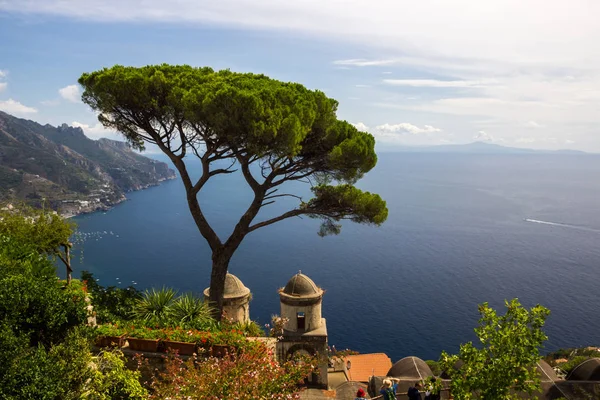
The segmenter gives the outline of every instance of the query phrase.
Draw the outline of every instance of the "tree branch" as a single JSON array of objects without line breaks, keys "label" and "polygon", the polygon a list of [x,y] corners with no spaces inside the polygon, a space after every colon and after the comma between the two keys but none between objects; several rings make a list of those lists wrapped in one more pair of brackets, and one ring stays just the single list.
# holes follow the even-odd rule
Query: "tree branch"
[{"label": "tree branch", "polygon": [[298,209],[294,209],[283,214],[277,217],[257,223],[253,225],[248,228],[248,232],[251,232],[262,227],[267,226],[280,221],[293,217],[305,214],[307,214],[306,210]]},{"label": "tree branch", "polygon": [[[197,184],[193,185],[185,164],[181,158],[176,155],[161,141],[156,141],[156,145],[169,157],[179,173],[185,188],[187,196],[188,205],[193,218],[201,234],[207,241],[213,252],[220,247],[222,243],[215,231],[211,227],[203,214],[196,195],[204,183],[208,180],[209,176],[208,167],[203,160],[203,174]],[[158,134],[149,126],[143,127],[152,136],[154,137]]]},{"label": "tree branch", "polygon": [[263,198],[263,200],[267,200],[280,197],[293,197],[301,201],[302,201],[302,197],[296,195],[290,194],[285,193],[285,194],[272,195],[268,195]]},{"label": "tree branch", "polygon": [[248,159],[241,154],[237,153],[236,157],[241,166],[241,169],[244,177],[247,182],[256,195],[262,191],[263,195],[264,195],[263,187],[267,181],[261,185],[254,177],[251,172],[249,168],[249,164]]}]

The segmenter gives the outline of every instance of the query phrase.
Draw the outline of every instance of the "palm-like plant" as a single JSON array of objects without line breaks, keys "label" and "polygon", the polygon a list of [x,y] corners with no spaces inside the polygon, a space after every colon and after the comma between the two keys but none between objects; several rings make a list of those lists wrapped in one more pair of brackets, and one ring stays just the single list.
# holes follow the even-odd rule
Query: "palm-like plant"
[{"label": "palm-like plant", "polygon": [[188,326],[197,329],[205,329],[209,330],[215,326],[216,322],[212,317],[212,309],[206,302],[190,293],[185,293],[176,299],[169,308],[169,315],[171,320],[183,326]]},{"label": "palm-like plant", "polygon": [[176,294],[176,291],[171,288],[164,287],[160,289],[153,288],[144,292],[141,299],[137,301],[132,311],[133,316],[136,318],[148,321],[154,320],[157,322],[165,321],[169,317],[170,309]]}]

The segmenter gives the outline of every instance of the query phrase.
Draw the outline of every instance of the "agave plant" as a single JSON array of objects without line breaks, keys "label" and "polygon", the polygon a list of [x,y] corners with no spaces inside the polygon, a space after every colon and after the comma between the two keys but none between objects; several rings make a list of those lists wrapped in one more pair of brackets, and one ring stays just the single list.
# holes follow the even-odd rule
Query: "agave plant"
[{"label": "agave plant", "polygon": [[215,322],[211,315],[212,309],[206,302],[190,293],[185,293],[176,299],[169,308],[169,315],[172,320],[184,326],[189,326],[198,329],[209,329],[215,325]]},{"label": "agave plant", "polygon": [[147,290],[143,293],[142,298],[137,301],[132,311],[133,316],[136,318],[148,321],[164,322],[169,318],[170,308],[177,292],[171,288],[164,287],[158,290],[154,288]]}]

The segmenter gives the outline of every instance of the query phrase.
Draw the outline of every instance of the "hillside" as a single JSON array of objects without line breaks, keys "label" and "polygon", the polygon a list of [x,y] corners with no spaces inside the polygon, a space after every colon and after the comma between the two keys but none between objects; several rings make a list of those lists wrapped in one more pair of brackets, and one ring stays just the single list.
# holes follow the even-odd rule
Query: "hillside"
[{"label": "hillside", "polygon": [[65,124],[55,127],[17,118],[0,111],[0,201],[23,200],[33,205],[40,205],[43,199],[53,208],[64,214],[75,214],[105,209],[125,199],[124,193],[145,188],[175,177],[175,173],[164,163],[144,157],[132,151],[125,143],[106,139],[92,140],[85,136],[81,128],[70,127]]}]

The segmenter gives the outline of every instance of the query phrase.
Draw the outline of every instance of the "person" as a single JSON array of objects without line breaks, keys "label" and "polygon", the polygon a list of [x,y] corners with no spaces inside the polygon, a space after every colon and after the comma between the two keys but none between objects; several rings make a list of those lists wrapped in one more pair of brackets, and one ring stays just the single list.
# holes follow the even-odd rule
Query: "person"
[{"label": "person", "polygon": [[407,396],[409,400],[421,400],[421,396],[420,391],[421,386],[419,382],[416,382],[414,386],[409,387],[408,391],[407,392]]},{"label": "person", "polygon": [[435,381],[436,383],[436,377],[432,376],[430,379],[430,381],[427,385],[427,387],[425,393],[425,400],[440,400],[439,388],[436,388]]},{"label": "person", "polygon": [[356,399],[354,400],[359,400],[364,399],[366,398],[366,394],[363,388],[359,388],[356,394]]},{"label": "person", "polygon": [[396,400],[397,382],[400,380],[396,378],[388,378],[384,379],[379,393],[383,396],[381,400]]}]

